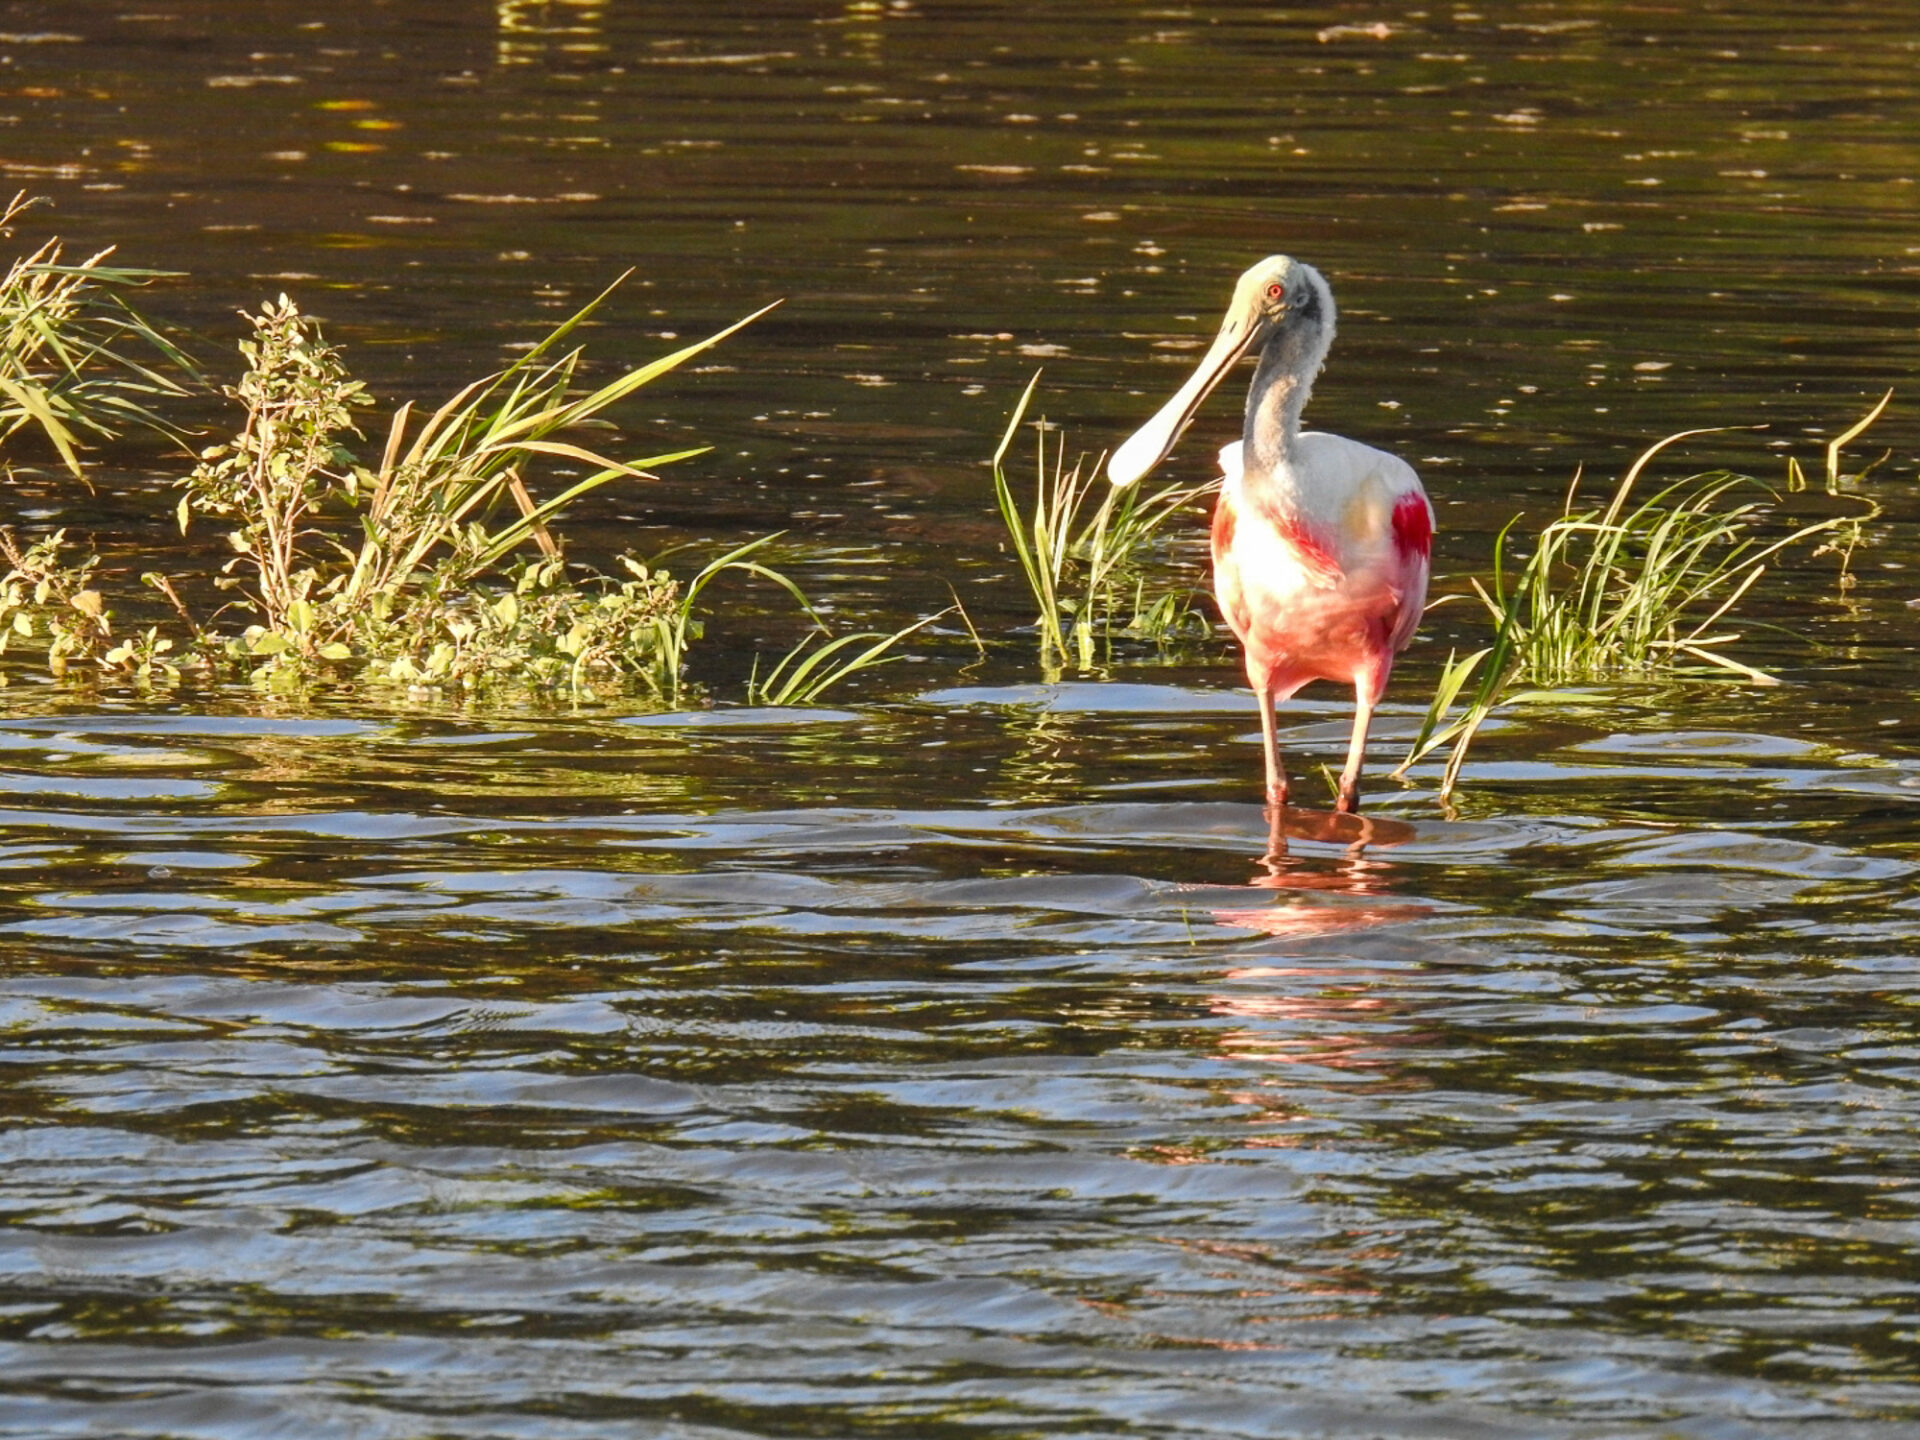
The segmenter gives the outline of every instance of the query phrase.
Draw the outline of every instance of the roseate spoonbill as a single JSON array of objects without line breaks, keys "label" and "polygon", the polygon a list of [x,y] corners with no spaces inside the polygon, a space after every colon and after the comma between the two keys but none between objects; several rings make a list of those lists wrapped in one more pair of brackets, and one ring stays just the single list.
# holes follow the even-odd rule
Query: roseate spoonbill
[{"label": "roseate spoonbill", "polygon": [[1336,809],[1354,811],[1371,714],[1385,691],[1395,655],[1409,642],[1421,615],[1428,583],[1433,517],[1415,470],[1396,456],[1341,436],[1300,430],[1300,416],[1335,334],[1335,307],[1330,287],[1314,267],[1280,254],[1263,260],[1242,274],[1218,334],[1197,369],[1168,402],[1111,456],[1107,476],[1118,487],[1136,482],[1168,454],[1198,407],[1243,355],[1257,350],[1258,362],[1247,398],[1242,439],[1219,452],[1224,478],[1211,529],[1215,592],[1224,617],[1244,646],[1246,670],[1261,711],[1268,805],[1284,807],[1289,786],[1276,739],[1273,707],[1316,678],[1353,684],[1356,698],[1354,726]]}]

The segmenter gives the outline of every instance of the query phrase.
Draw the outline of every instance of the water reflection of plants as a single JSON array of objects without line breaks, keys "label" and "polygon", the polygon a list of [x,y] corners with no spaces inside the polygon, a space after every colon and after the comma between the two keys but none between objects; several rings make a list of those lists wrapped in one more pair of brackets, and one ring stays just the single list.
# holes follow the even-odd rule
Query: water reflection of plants
[{"label": "water reflection of plants", "polygon": [[1018,747],[1005,760],[994,787],[997,798],[1018,803],[1047,803],[1081,794],[1086,784],[1087,745],[1083,727],[1074,715],[1045,706],[1021,707],[1009,716],[1008,731]]}]

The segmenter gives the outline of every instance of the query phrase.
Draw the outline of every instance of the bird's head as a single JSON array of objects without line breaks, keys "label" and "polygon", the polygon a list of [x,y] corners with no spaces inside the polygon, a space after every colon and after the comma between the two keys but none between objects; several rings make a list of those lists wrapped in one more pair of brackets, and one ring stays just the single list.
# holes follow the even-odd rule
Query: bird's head
[{"label": "bird's head", "polygon": [[1218,334],[1193,374],[1158,412],[1114,452],[1108,464],[1108,477],[1115,486],[1130,485],[1144,476],[1168,454],[1201,403],[1243,356],[1278,342],[1297,349],[1299,367],[1310,377],[1324,358],[1334,328],[1335,308],[1329,285],[1314,267],[1283,254],[1265,258],[1241,274]]}]

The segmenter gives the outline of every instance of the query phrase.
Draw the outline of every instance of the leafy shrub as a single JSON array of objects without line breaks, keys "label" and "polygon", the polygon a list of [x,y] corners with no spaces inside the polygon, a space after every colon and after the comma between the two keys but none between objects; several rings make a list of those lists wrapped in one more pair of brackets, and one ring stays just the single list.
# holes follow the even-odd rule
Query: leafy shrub
[{"label": "leafy shrub", "polygon": [[[184,533],[197,517],[225,522],[232,556],[215,582],[252,621],[238,630],[196,626],[198,652],[212,661],[241,663],[263,683],[284,683],[321,667],[352,664],[363,678],[415,686],[510,684],[590,694],[593,681],[638,681],[663,698],[677,692],[687,624],[673,578],[629,555],[615,576],[569,562],[551,523],[573,502],[614,479],[652,479],[646,468],[701,453],[697,448],[622,462],[556,437],[740,328],[737,324],[583,395],[575,392],[580,348],[554,353],[563,339],[606,298],[604,293],[504,371],[464,388],[415,428],[410,404],[393,415],[378,466],[360,464],[347,442],[360,436],[354,417],[372,402],[312,321],[285,295],[249,319],[253,334],[240,345],[247,372],[227,394],[244,409],[244,425],[230,442],[208,448],[184,481],[176,515]],[[545,457],[584,463],[591,473],[545,502],[535,502],[527,481],[533,465]]]}]

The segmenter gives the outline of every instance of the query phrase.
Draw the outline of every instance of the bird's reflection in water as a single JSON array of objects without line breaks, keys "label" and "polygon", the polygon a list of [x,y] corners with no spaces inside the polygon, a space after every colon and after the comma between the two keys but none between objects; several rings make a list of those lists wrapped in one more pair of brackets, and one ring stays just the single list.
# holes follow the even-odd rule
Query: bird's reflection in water
[{"label": "bird's reflection in water", "polygon": [[[1370,966],[1361,952],[1331,962],[1247,964],[1227,970],[1219,978],[1228,984],[1208,1002],[1211,1014],[1231,1024],[1214,1039],[1222,1058],[1368,1075],[1380,1083],[1399,1084],[1393,1052],[1418,1042],[1393,983],[1397,971],[1390,961]],[[1270,808],[1270,837],[1249,890],[1316,892],[1312,897],[1275,895],[1264,905],[1213,910],[1216,923],[1290,940],[1367,930],[1430,916],[1433,907],[1397,896],[1392,887],[1395,865],[1370,853],[1412,841],[1418,832],[1407,823],[1350,813]],[[1295,1108],[1299,1098],[1290,1084],[1279,1091],[1262,1086],[1234,1093],[1233,1098],[1256,1109],[1251,1117],[1260,1128],[1279,1120],[1285,1127],[1243,1142],[1257,1148],[1301,1144],[1290,1123],[1311,1118]],[[1289,839],[1345,846],[1337,859],[1296,857],[1288,849]]]},{"label": "bird's reflection in water", "polygon": [[[1418,836],[1415,827],[1404,822],[1361,814],[1269,806],[1268,847],[1258,862],[1262,872],[1249,882],[1249,888],[1273,891],[1318,891],[1330,897],[1326,904],[1272,903],[1257,907],[1215,909],[1211,914],[1218,924],[1293,938],[1360,930],[1420,918],[1431,913],[1430,907],[1396,897],[1389,886],[1394,867],[1368,853],[1409,842]],[[1345,846],[1340,859],[1330,867],[1291,855],[1289,838]]]}]

